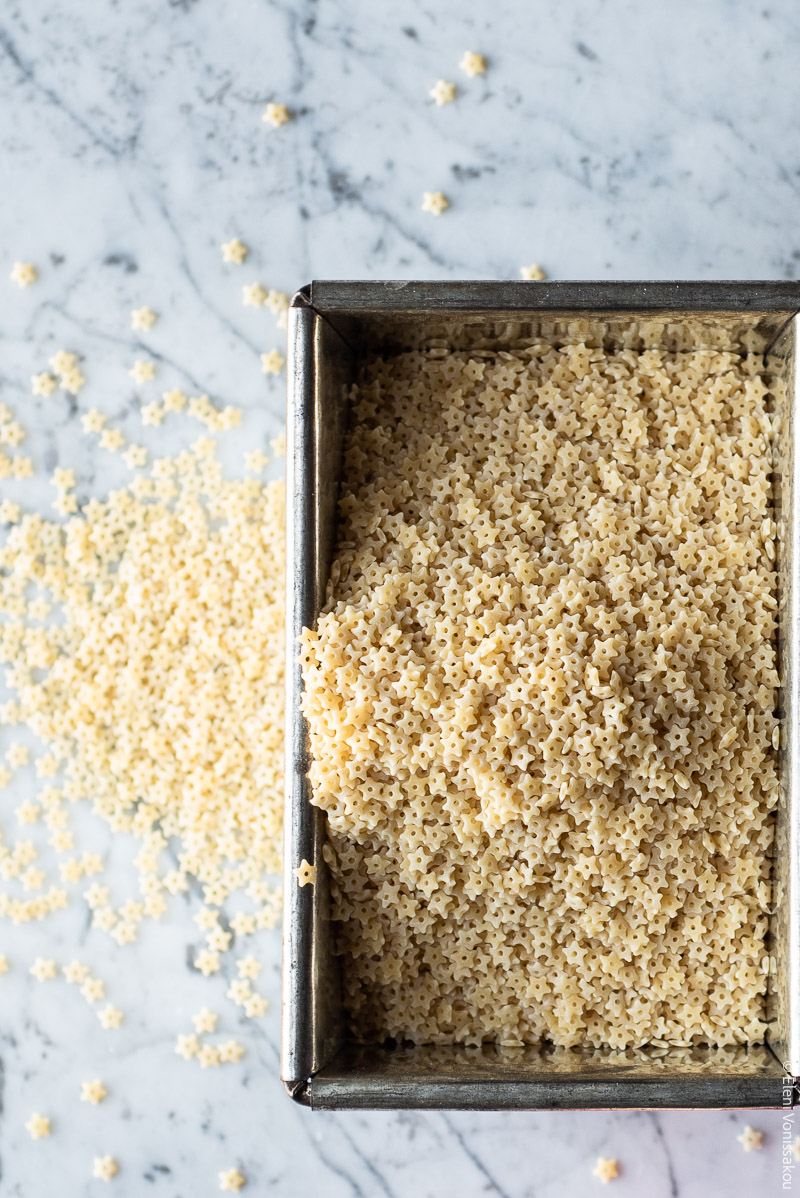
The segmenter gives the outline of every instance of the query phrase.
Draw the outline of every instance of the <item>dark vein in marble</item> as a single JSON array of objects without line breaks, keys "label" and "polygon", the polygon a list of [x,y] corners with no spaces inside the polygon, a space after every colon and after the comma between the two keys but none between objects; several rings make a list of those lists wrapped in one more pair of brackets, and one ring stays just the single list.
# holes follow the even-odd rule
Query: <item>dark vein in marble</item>
[{"label": "dark vein in marble", "polygon": [[442,1113],[441,1117],[443,1121],[463,1152],[488,1181],[500,1198],[510,1198],[508,1192],[503,1189],[481,1160],[469,1146],[464,1136],[460,1133],[447,1115]]},{"label": "dark vein in marble", "polygon": [[10,35],[5,28],[0,28],[0,49],[17,69],[24,80],[28,83],[54,107],[61,111],[79,128],[88,136],[93,144],[101,148],[113,158],[118,159],[135,145],[137,135],[133,135],[122,144],[114,144],[98,132],[53,89],[39,82],[33,68],[24,61]]},{"label": "dark vein in marble", "polygon": [[644,1113],[651,1124],[658,1138],[666,1161],[667,1171],[670,1187],[670,1198],[678,1198],[679,1192],[679,1187],[675,1173],[671,1154],[662,1128],[655,1112],[649,1111]]},{"label": "dark vein in marble", "polygon": [[383,1192],[389,1198],[394,1198],[394,1192],[390,1187],[384,1177],[374,1164],[360,1149],[356,1140],[346,1131],[343,1119],[338,1119],[337,1124],[337,1134],[345,1139],[355,1154],[362,1162],[368,1171],[375,1177]]}]

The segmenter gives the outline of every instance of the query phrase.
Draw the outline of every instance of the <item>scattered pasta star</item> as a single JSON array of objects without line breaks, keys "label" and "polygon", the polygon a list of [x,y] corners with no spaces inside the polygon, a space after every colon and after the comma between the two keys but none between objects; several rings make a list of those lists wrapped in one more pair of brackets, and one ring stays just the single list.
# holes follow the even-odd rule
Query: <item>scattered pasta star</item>
[{"label": "scattered pasta star", "polygon": [[186,405],[187,397],[179,388],[174,388],[170,390],[162,393],[162,400],[165,411],[170,412],[181,412]]},{"label": "scattered pasta star", "polygon": [[13,265],[10,275],[10,279],[22,288],[26,287],[35,282],[38,276],[36,269],[33,264],[17,261]]},{"label": "scattered pasta star", "polygon": [[249,955],[239,959],[236,963],[239,977],[254,980],[258,977],[262,967],[262,963],[257,960],[254,956]]},{"label": "scattered pasta star", "polygon": [[285,363],[283,355],[276,349],[265,353],[261,353],[260,358],[263,372],[268,374],[279,375],[283,368]]},{"label": "scattered pasta star", "polygon": [[540,281],[546,279],[546,274],[538,264],[534,264],[530,266],[520,268],[521,276],[523,280],[533,280]]},{"label": "scattered pasta star", "polygon": [[261,120],[275,128],[279,127],[290,120],[290,113],[286,105],[271,102],[267,104]]},{"label": "scattered pasta star", "polygon": [[200,1042],[197,1035],[193,1034],[179,1034],[176,1041],[175,1052],[186,1060],[188,1060],[197,1055],[200,1049]]},{"label": "scattered pasta star", "polygon": [[111,1004],[107,1004],[104,1008],[98,1011],[98,1019],[104,1030],[118,1030],[123,1022],[124,1016],[122,1011]]},{"label": "scattered pasta star", "polygon": [[78,960],[74,960],[63,967],[62,971],[66,981],[70,984],[81,984],[89,977],[89,967]]},{"label": "scattered pasta star", "polygon": [[265,304],[273,315],[278,316],[285,312],[288,308],[289,302],[289,298],[287,294],[276,289],[270,289],[266,295]]},{"label": "scattered pasta star", "polygon": [[122,457],[126,465],[130,469],[136,469],[146,466],[148,454],[147,450],[144,446],[136,444],[132,444],[123,452]]},{"label": "scattered pasta star", "polygon": [[221,248],[224,262],[242,264],[248,253],[248,249],[239,239],[235,238],[230,241],[222,244]]},{"label": "scattered pasta star", "polygon": [[246,306],[262,307],[265,303],[267,298],[267,293],[263,286],[259,283],[252,283],[254,284],[245,285],[242,289],[243,304]]},{"label": "scattered pasta star", "polygon": [[77,366],[77,357],[75,353],[64,350],[58,350],[54,356],[49,359],[49,363],[54,373],[58,376],[62,376]]},{"label": "scattered pasta star", "polygon": [[52,395],[57,386],[57,381],[49,372],[45,371],[31,377],[31,384],[32,394],[44,397],[48,397]]},{"label": "scattered pasta star", "polygon": [[244,1056],[244,1046],[236,1040],[232,1039],[219,1044],[220,1061],[224,1063],[236,1063]]},{"label": "scattered pasta star", "polygon": [[316,882],[317,866],[309,863],[304,859],[294,871],[296,877],[301,888],[308,884],[314,885]]},{"label": "scattered pasta star", "polygon": [[57,973],[57,965],[54,959],[48,958],[37,957],[34,962],[29,971],[38,981],[42,982],[54,979]]},{"label": "scattered pasta star", "polygon": [[249,472],[260,473],[269,464],[269,459],[263,451],[259,450],[253,450],[245,453],[244,458],[245,469]]},{"label": "scattered pasta star", "polygon": [[214,1033],[218,1020],[218,1015],[204,1007],[192,1017],[192,1022],[197,1033]]},{"label": "scattered pasta star", "polygon": [[72,395],[76,395],[84,385],[86,380],[80,369],[76,365],[62,374],[59,381],[63,389]]},{"label": "scattered pasta star", "polygon": [[434,101],[437,106],[442,106],[454,100],[456,93],[456,86],[451,82],[447,82],[440,79],[430,91],[429,95]]},{"label": "scattered pasta star", "polygon": [[235,1003],[241,1006],[253,995],[252,987],[249,980],[244,978],[238,978],[231,982],[226,995]]},{"label": "scattered pasta star", "polygon": [[165,413],[163,406],[154,401],[152,401],[142,406],[141,413],[142,423],[148,425],[156,427],[160,426],[163,421]]},{"label": "scattered pasta star", "polygon": [[233,1168],[219,1172],[219,1183],[221,1191],[238,1192],[245,1184],[246,1180],[243,1174],[237,1168]]},{"label": "scattered pasta star", "polygon": [[599,1178],[603,1183],[607,1183],[618,1176],[618,1164],[616,1159],[599,1157],[593,1171],[593,1175]]},{"label": "scattered pasta star", "polygon": [[95,1157],[93,1161],[93,1178],[109,1181],[119,1172],[119,1166],[115,1159],[109,1155],[105,1155],[100,1157]]},{"label": "scattered pasta star", "polygon": [[741,1144],[745,1152],[761,1149],[763,1144],[763,1133],[754,1129],[747,1124],[737,1139]]},{"label": "scattered pasta star", "polygon": [[51,1131],[51,1119],[38,1113],[33,1113],[25,1125],[32,1139],[37,1140],[49,1136]]},{"label": "scattered pasta star", "polygon": [[106,422],[106,415],[97,409],[91,409],[81,416],[81,422],[84,432],[89,433],[99,433],[104,429]]},{"label": "scattered pasta star", "polygon": [[218,972],[220,965],[218,952],[203,949],[195,957],[195,967],[206,976]]},{"label": "scattered pasta star", "polygon": [[104,983],[101,979],[89,976],[84,981],[80,987],[80,992],[87,1002],[92,1004],[104,997],[105,991]]},{"label": "scattered pasta star", "polygon": [[270,440],[270,446],[276,457],[282,457],[286,455],[286,436],[285,432],[281,432],[275,437]]},{"label": "scattered pasta star", "polygon": [[21,511],[19,504],[15,503],[8,498],[4,498],[0,504],[0,522],[10,524],[14,524],[19,522]]},{"label": "scattered pasta star", "polygon": [[0,975],[5,974],[9,969],[9,964],[7,958],[5,954],[0,954]]},{"label": "scattered pasta star", "polygon": [[460,69],[466,73],[469,77],[474,77],[485,72],[486,68],[485,56],[468,51],[465,51],[459,64]]},{"label": "scattered pasta star", "polygon": [[118,451],[124,444],[124,436],[120,429],[104,429],[100,436],[99,444],[102,449],[112,452]]},{"label": "scattered pasta star", "polygon": [[129,372],[129,376],[138,384],[142,384],[153,380],[155,376],[155,366],[154,362],[147,360],[136,360],[133,366]]},{"label": "scattered pasta star", "polygon": [[445,195],[440,192],[425,192],[423,195],[422,210],[437,216],[443,213],[449,206],[449,202]]},{"label": "scattered pasta star", "polygon": [[245,1014],[248,1018],[255,1018],[263,1016],[266,1012],[269,1006],[268,1000],[262,995],[254,994],[244,1001],[243,1007]]},{"label": "scattered pasta star", "polygon": [[131,326],[132,330],[149,330],[156,322],[158,318],[157,314],[149,307],[145,306],[137,309],[133,309],[131,313]]},{"label": "scattered pasta star", "polygon": [[107,1095],[107,1090],[99,1079],[81,1083],[81,1101],[90,1103],[96,1105],[103,1101]]},{"label": "scattered pasta star", "polygon": [[230,920],[230,925],[234,933],[238,936],[252,935],[255,930],[255,918],[252,914],[240,912]]},{"label": "scattered pasta star", "polygon": [[202,1068],[216,1068],[220,1063],[220,1054],[218,1048],[210,1044],[206,1044],[201,1046],[197,1054],[197,1060]]},{"label": "scattered pasta star", "polygon": [[56,468],[51,476],[50,480],[53,486],[60,490],[67,490],[75,487],[75,473],[73,468]]}]

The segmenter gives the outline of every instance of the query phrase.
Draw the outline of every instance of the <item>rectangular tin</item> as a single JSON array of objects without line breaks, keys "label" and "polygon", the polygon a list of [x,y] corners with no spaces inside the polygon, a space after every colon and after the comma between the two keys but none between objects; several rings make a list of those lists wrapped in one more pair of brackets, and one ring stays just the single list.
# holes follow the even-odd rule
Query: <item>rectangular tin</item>
[{"label": "rectangular tin", "polygon": [[[289,313],[287,496],[287,642],[285,885],[281,1076],[292,1098],[318,1109],[757,1108],[795,1105],[800,1071],[800,799],[797,762],[800,611],[800,490],[797,485],[797,348],[800,283],[788,282],[523,282],[316,282],[295,294]],[[706,347],[765,353],[777,422],[774,446],[774,492],[778,531],[781,796],[777,814],[770,951],[775,961],[770,980],[768,1044],[741,1048],[564,1052],[545,1048],[357,1046],[346,1041],[330,908],[328,878],[322,852],[326,817],[310,803],[308,737],[300,706],[302,683],[296,644],[301,629],[314,623],[322,605],[334,544],[348,392],[362,355],[423,345],[500,348],[534,335],[599,344],[686,349]],[[317,863],[317,885],[299,887],[293,871],[301,860]]]}]

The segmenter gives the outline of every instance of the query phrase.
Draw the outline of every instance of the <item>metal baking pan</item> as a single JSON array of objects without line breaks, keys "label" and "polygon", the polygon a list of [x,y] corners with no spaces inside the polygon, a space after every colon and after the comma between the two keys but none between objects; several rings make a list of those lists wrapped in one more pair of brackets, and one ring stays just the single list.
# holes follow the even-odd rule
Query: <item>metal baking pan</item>
[{"label": "metal baking pan", "polygon": [[[289,315],[286,785],[282,1080],[293,1099],[319,1109],[390,1108],[538,1109],[575,1108],[748,1108],[793,1106],[800,1098],[796,1075],[800,1074],[800,798],[798,768],[800,503],[796,372],[800,283],[788,282],[553,282],[316,282],[294,295]],[[362,355],[434,343],[451,347],[503,348],[533,334],[566,341],[590,338],[596,344],[683,349],[707,347],[764,353],[779,423],[774,444],[774,493],[778,528],[781,761],[782,792],[777,817],[769,952],[774,958],[768,1003],[768,1043],[731,1049],[570,1051],[536,1048],[354,1045],[346,1039],[324,860],[325,816],[309,802],[307,730],[300,709],[301,680],[296,641],[302,627],[313,625],[322,604],[335,540],[335,515],[347,414],[347,391]],[[317,885],[300,887],[293,871],[302,859],[317,864]]]}]

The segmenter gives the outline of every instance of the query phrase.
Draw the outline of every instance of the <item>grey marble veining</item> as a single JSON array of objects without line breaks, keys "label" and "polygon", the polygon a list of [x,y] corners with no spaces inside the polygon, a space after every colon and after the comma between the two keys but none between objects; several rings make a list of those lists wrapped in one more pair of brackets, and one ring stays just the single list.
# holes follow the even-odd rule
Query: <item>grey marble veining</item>
[{"label": "grey marble veining", "polygon": [[[131,439],[171,453],[199,434],[186,418],[143,431],[136,412],[142,396],[126,374],[135,357],[152,356],[159,372],[146,397],[175,384],[246,408],[245,427],[223,439],[228,463],[282,427],[283,383],[260,374],[257,353],[283,343],[271,317],[241,305],[241,285],[255,280],[289,291],[315,277],[512,277],[534,261],[559,278],[795,278],[800,272],[800,148],[797,118],[800,10],[788,0],[756,6],[735,0],[644,5],[623,0],[576,0],[572,5],[406,0],[397,5],[307,0],[224,5],[192,0],[102,4],[88,0],[6,0],[0,20],[0,390],[27,427],[38,478],[2,487],[26,507],[48,511],[54,492],[44,480],[57,463],[76,465],[80,498],[103,494],[129,477],[118,457],[102,453],[82,435],[77,415],[101,406]],[[590,1173],[598,1154],[620,1158],[621,1174],[608,1193],[652,1198],[780,1194],[780,1113],[312,1114],[289,1103],[277,1079],[279,945],[276,932],[258,937],[272,1009],[263,1021],[243,1020],[224,996],[230,971],[207,983],[186,966],[187,946],[198,944],[195,895],[174,901],[164,925],[149,925],[139,944],[110,952],[79,902],[45,925],[0,926],[0,947],[13,967],[0,981],[0,1194],[25,1198],[106,1192],[90,1178],[92,1156],[111,1152],[121,1164],[108,1193],[180,1197],[217,1193],[216,1172],[238,1163],[250,1180],[246,1193],[335,1198],[480,1198],[582,1198],[601,1189]],[[26,971],[36,954],[88,960],[127,1017],[120,1032],[102,1032],[92,1009],[63,981],[37,984]],[[243,1064],[205,1071],[173,1055],[174,1038],[202,1004],[220,1011],[222,1028],[246,1042]],[[76,401],[32,398],[28,380],[61,345],[82,353],[88,382]],[[112,843],[103,827],[80,813],[81,843],[111,854],[116,902],[132,893],[131,845]],[[36,262],[41,280],[24,292],[4,280],[14,258]],[[253,249],[243,267],[222,266],[218,244],[236,234]],[[80,1082],[96,1076],[107,1082],[110,1098],[96,1109],[77,1102]],[[261,123],[262,109],[272,99],[289,104],[295,120],[274,132]],[[129,310],[145,303],[162,314],[152,333],[130,333]],[[33,1109],[52,1115],[53,1136],[33,1144],[23,1126]],[[763,1151],[744,1155],[735,1138],[746,1120],[767,1133]],[[487,55],[487,75],[470,80],[457,67],[465,48]],[[440,219],[420,212],[422,192],[442,189],[452,206]],[[458,84],[458,100],[436,109],[427,93],[439,77]],[[0,796],[0,827],[34,779],[23,772],[18,787]]]}]

